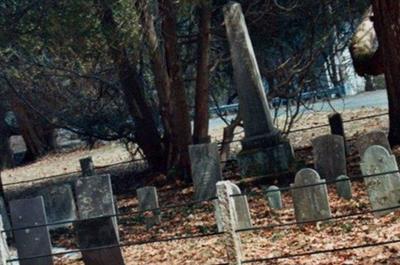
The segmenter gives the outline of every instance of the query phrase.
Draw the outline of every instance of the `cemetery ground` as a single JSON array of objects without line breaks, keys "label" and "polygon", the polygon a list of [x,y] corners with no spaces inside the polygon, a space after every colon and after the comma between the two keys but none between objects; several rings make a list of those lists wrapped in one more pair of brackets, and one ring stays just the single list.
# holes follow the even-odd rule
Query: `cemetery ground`
[{"label": "cemetery ground", "polygon": [[[376,219],[372,214],[349,217],[327,222],[319,222],[314,225],[276,227],[269,229],[241,233],[243,252],[245,260],[308,252],[388,241],[400,238],[400,213],[396,212]],[[119,225],[121,241],[138,242],[174,237],[195,235],[216,232],[216,222],[213,211],[213,206],[209,201],[204,203],[176,209],[170,209],[162,213],[162,223],[148,230],[143,224],[143,217],[136,215],[120,217]],[[123,253],[127,264],[217,264],[226,262],[226,251],[220,235],[208,237],[123,247]],[[345,251],[261,262],[257,264],[400,264],[400,244],[389,245]],[[76,171],[79,167],[79,158],[87,156],[89,151],[80,150],[64,155],[50,156],[34,164],[3,172],[3,183],[25,180],[29,177],[43,177]],[[284,209],[280,210],[270,209],[264,195],[247,196],[254,226],[259,226],[290,223],[295,221],[293,206],[290,193],[284,191],[283,198]],[[377,128],[387,130],[387,117],[383,116],[344,124],[350,151],[347,163],[349,176],[360,175],[359,164],[360,160],[354,146],[354,139],[363,133]],[[350,201],[337,197],[334,184],[328,186],[330,204],[333,216],[338,216],[371,210],[364,183],[360,181],[353,181],[353,197]],[[151,183],[151,185],[163,184],[158,186],[158,193],[161,206],[191,201],[193,196],[193,189],[181,183],[166,183],[161,179],[162,183]],[[296,132],[289,136],[296,150],[297,158],[305,161],[306,166],[312,166],[312,149],[309,141],[317,136],[329,133],[329,126],[318,129]],[[98,161],[94,155],[94,164],[102,166],[128,160],[119,148],[106,146],[99,149],[103,160]],[[301,120],[294,125],[295,129],[312,127],[327,123],[327,114],[316,113],[303,116]],[[134,193],[118,194],[118,207],[120,212],[127,213],[137,211],[138,202]],[[77,248],[73,233],[52,233],[53,246],[71,249]],[[368,108],[343,112],[343,120],[349,120],[386,112],[386,109]],[[79,256],[72,255],[68,257],[55,257],[56,264],[82,265]],[[240,186],[243,192],[261,193],[261,183],[244,182]],[[224,175],[226,179],[241,182],[236,167],[233,163],[225,170]],[[220,139],[220,130],[212,134],[214,139]],[[400,156],[400,148],[392,150],[398,159]],[[110,168],[120,173],[124,168]],[[240,145],[232,145],[233,150],[240,149]],[[238,139],[243,135],[237,135]]]}]

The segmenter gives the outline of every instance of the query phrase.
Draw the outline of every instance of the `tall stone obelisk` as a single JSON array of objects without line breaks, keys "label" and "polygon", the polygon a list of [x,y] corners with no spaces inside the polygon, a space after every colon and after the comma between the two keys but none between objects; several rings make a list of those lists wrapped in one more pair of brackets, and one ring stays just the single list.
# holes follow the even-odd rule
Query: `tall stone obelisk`
[{"label": "tall stone obelisk", "polygon": [[289,170],[294,160],[293,150],[288,140],[282,138],[281,132],[274,126],[270,109],[268,103],[258,66],[253,48],[241,7],[239,3],[231,2],[224,6],[224,17],[230,49],[234,73],[234,79],[239,98],[240,109],[243,120],[245,136],[242,142],[242,151],[239,155],[239,163],[241,168],[242,174],[246,176],[272,173]]}]

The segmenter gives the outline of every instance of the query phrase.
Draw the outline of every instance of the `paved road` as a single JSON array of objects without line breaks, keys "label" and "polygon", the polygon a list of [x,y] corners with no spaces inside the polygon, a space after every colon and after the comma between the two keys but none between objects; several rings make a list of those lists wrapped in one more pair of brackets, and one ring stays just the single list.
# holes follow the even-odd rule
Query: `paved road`
[{"label": "paved road", "polygon": [[[313,109],[316,111],[332,111],[332,106],[336,111],[341,112],[344,110],[354,109],[358,109],[364,107],[374,107],[387,108],[387,103],[388,105],[386,90],[379,90],[371,92],[366,92],[356,95],[347,97],[343,99],[337,99],[331,100],[329,105],[327,102],[321,102],[314,104]],[[209,122],[210,128],[213,129],[224,126],[223,121],[218,118],[216,119],[211,119]],[[229,116],[226,118],[234,118],[234,116]]]}]

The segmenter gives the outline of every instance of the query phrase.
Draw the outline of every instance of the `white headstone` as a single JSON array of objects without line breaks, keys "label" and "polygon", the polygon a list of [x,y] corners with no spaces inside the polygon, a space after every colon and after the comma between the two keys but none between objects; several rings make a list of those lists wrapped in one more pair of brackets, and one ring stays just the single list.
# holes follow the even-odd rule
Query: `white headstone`
[{"label": "white headstone", "polygon": [[[376,210],[400,206],[400,173],[391,173],[389,174],[379,175],[371,177],[365,177],[364,181],[367,187],[370,202],[373,210]],[[398,167],[395,156],[390,154],[386,148],[376,145],[371,146],[365,151],[360,165],[362,173],[365,176],[389,172],[398,171]],[[395,210],[378,211],[373,214],[376,216],[382,216]]]}]

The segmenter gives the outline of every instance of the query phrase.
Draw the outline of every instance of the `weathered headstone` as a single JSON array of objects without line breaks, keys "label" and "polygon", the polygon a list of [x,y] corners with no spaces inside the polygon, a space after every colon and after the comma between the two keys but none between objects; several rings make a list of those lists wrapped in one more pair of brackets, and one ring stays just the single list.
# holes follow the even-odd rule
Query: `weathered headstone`
[{"label": "weathered headstone", "polygon": [[[229,189],[226,190],[232,198],[233,202],[235,221],[237,229],[244,229],[252,227],[252,223],[251,216],[247,199],[247,195],[240,195],[242,194],[239,187],[235,184],[229,181],[225,181],[225,185],[229,185]],[[221,211],[221,207],[218,203],[218,199],[213,201],[215,210],[214,212],[217,223],[219,233],[225,230],[222,223]],[[237,196],[231,196],[235,194]]]},{"label": "weathered headstone", "polygon": [[[297,222],[303,222],[323,220],[327,219],[331,217],[331,212],[329,204],[327,188],[325,180],[321,180],[319,175],[315,170],[306,168],[299,171],[296,175],[294,184],[291,184],[291,192],[293,199],[295,214]],[[307,185],[311,185],[307,187],[302,187]]]},{"label": "weathered headstone", "polygon": [[[83,250],[82,254],[85,265],[124,265],[124,261],[120,247],[115,246],[119,244],[118,228],[115,222],[111,216],[116,214],[114,204],[110,176],[108,175],[96,175],[96,176],[80,178],[76,182],[76,196],[78,212],[81,222],[76,223],[76,230],[78,234],[78,240],[80,248],[86,249],[100,247],[110,247],[108,248],[93,250]],[[93,220],[94,217],[98,219]]]},{"label": "weathered headstone", "polygon": [[[42,196],[44,200],[47,219],[49,223],[54,223],[68,221],[76,220],[76,209],[75,202],[72,190],[70,184],[63,184],[61,185],[55,185],[46,187],[39,190],[35,193],[39,196]],[[51,228],[66,227],[72,224],[66,222],[66,224],[52,226],[48,227]]]},{"label": "weathered headstone", "polygon": [[369,147],[373,145],[377,145],[381,146],[385,148],[390,152],[388,153],[392,153],[391,149],[390,144],[384,132],[380,130],[374,130],[362,135],[357,139],[356,143],[357,149],[359,153],[361,158],[362,158],[364,153],[367,149]]},{"label": "weathered headstone", "polygon": [[[360,163],[362,174],[365,176],[364,181],[367,187],[370,202],[373,210],[383,209],[393,207],[400,206],[400,173],[394,173],[367,177],[369,175],[398,171],[398,167],[395,156],[389,153],[387,149],[381,146],[374,145],[367,148],[362,158],[361,165]],[[395,210],[393,208],[392,210],[378,211],[373,214],[376,216],[382,216]]]},{"label": "weathered headstone", "polygon": [[264,189],[265,194],[269,205],[271,209],[279,209],[283,208],[282,202],[281,193],[280,189],[276,186],[272,185],[267,188]]},{"label": "weathered headstone", "polygon": [[281,132],[274,126],[272,117],[267,100],[261,77],[243,13],[240,4],[235,2],[230,2],[224,6],[224,18],[233,66],[235,85],[238,93],[245,134],[242,144],[243,150],[238,156],[239,162],[241,169],[241,174],[246,176],[253,175],[258,175],[289,170],[294,161],[294,154],[291,146],[288,140],[283,138]]},{"label": "weathered headstone", "polygon": [[[151,228],[152,226],[157,225],[161,223],[161,214],[159,209],[159,205],[157,192],[156,188],[152,186],[153,187],[144,187],[137,189],[137,195],[139,203],[139,210],[142,211],[152,210],[152,216],[145,216],[145,220],[147,229]],[[153,209],[157,209],[158,210],[153,210]]]},{"label": "weathered headstone", "polygon": [[94,164],[92,158],[93,157],[85,157],[87,158],[80,159],[80,163],[82,174],[82,176],[91,176],[95,175],[95,169]]},{"label": "weathered headstone", "polygon": [[337,177],[336,188],[337,193],[339,197],[343,198],[348,200],[352,198],[352,187],[351,182],[349,177],[344,175],[340,175],[342,176]]},{"label": "weathered headstone", "polygon": [[22,260],[18,261],[20,265],[53,265],[53,261],[52,256],[36,258],[31,257],[50,255],[52,254],[52,249],[49,232],[47,226],[41,226],[47,224],[43,198],[41,197],[35,197],[37,198],[28,199],[14,200],[10,202],[10,211],[13,229],[18,229],[33,226],[40,226],[42,227],[32,228],[14,231],[14,234],[18,256]]},{"label": "weathered headstone", "polygon": [[[10,253],[7,242],[7,237],[6,233],[0,233],[0,265],[6,265],[8,264],[7,261],[9,259],[10,255]],[[1,231],[6,228],[3,225],[2,219],[0,215],[0,231]]]},{"label": "weathered headstone", "polygon": [[205,200],[216,196],[216,183],[222,179],[220,160],[218,151],[218,147],[216,143],[212,143],[208,144],[204,144],[194,145],[189,146],[189,152],[191,164],[192,177],[194,186],[194,200]]},{"label": "weathered headstone", "polygon": [[312,140],[313,151],[314,161],[314,167],[321,177],[329,181],[335,180],[339,175],[347,175],[345,150],[343,137],[338,135],[325,135],[316,138]]},{"label": "weathered headstone", "polygon": [[236,211],[234,205],[234,200],[231,196],[232,192],[232,186],[230,181],[219,181],[216,186],[217,188],[217,194],[218,200],[217,205],[219,205],[220,217],[221,222],[222,222],[224,242],[226,249],[228,264],[241,264],[242,259],[242,255],[240,234],[235,231],[238,229],[236,214]]},{"label": "weathered headstone", "polygon": [[252,227],[252,222],[248,203],[246,195],[240,195],[242,194],[240,188],[235,184],[231,182],[230,184],[231,186],[232,195],[238,195],[233,197],[235,210],[236,214],[238,229],[244,229]]}]

